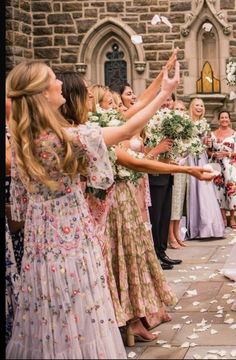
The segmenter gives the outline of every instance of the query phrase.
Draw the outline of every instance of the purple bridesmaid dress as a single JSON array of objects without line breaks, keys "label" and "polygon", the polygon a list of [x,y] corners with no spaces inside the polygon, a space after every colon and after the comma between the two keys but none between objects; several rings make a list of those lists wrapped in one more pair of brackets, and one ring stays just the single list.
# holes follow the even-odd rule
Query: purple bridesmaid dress
[{"label": "purple bridesmaid dress", "polygon": [[[206,238],[215,237],[220,238],[224,237],[224,232],[225,230],[223,220],[218,202],[216,196],[215,190],[213,182],[199,181],[194,177],[190,175],[189,180],[187,196],[187,227],[188,231],[187,236],[188,239],[199,238]],[[191,166],[203,166],[208,163],[206,152],[201,154],[200,158],[194,157],[196,156],[189,155],[188,160],[188,164]]]}]

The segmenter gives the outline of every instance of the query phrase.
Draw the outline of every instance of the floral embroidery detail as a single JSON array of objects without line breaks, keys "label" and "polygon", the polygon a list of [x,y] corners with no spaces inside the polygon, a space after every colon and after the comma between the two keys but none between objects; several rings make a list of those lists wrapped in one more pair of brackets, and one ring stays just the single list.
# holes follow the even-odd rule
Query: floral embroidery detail
[{"label": "floral embroidery detail", "polygon": [[[7,351],[7,358],[24,358],[26,353],[28,358],[77,358],[86,353],[89,358],[98,358],[98,353],[104,352],[104,358],[109,357],[120,359],[126,358],[126,354],[116,322],[109,291],[106,282],[106,278],[102,255],[97,235],[94,229],[94,222],[82,191],[79,174],[72,180],[59,172],[57,159],[63,160],[64,154],[61,141],[49,130],[35,140],[35,155],[45,168],[51,178],[61,185],[57,191],[50,190],[43,184],[32,179],[31,184],[34,191],[27,193],[17,171],[15,160],[13,155],[13,179],[11,193],[14,197],[13,206],[13,212],[17,218],[25,218],[25,240],[21,276],[21,285],[19,295],[19,305],[10,342]],[[105,190],[111,187],[114,181],[106,147],[103,141],[101,130],[98,126],[89,124],[66,129],[71,140],[73,150],[79,162],[84,156],[88,161],[88,181],[94,188]],[[95,318],[95,325],[90,321]],[[27,203],[22,201],[25,196]],[[38,335],[34,335],[35,328]]]}]

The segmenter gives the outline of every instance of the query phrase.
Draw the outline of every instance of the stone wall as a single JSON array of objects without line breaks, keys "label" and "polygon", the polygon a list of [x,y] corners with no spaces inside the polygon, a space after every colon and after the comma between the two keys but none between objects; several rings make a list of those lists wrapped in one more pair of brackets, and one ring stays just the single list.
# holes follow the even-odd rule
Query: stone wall
[{"label": "stone wall", "polygon": [[[149,64],[149,78],[154,78],[176,45],[180,48],[178,56],[184,72],[188,69],[184,59],[185,42],[179,31],[186,20],[186,14],[192,11],[194,1],[150,0],[121,0],[117,1],[111,0],[102,1],[80,0],[46,0],[7,0],[6,5],[7,33],[7,46],[16,48],[13,54],[8,53],[7,55],[15,55],[15,63],[24,57],[31,57],[33,52],[34,59],[47,59],[52,66],[61,65],[66,68],[75,69],[77,58],[78,48],[86,32],[98,21],[108,16],[117,17],[132,28],[137,33],[143,36],[146,59]],[[234,25],[233,38],[229,43],[231,56],[236,56],[236,9],[235,0],[220,0],[220,9],[226,12],[228,22]],[[173,25],[172,29],[163,24],[152,26],[150,21],[155,13],[166,15]],[[13,58],[11,57],[6,60],[10,68]]]},{"label": "stone wall", "polygon": [[15,65],[19,62],[26,58],[33,58],[32,41],[32,29],[33,29],[32,25],[31,0],[7,0],[5,9],[6,21],[6,71],[8,71]]},{"label": "stone wall", "polygon": [[[24,58],[45,59],[54,70],[60,70],[65,69],[76,70],[79,47],[86,33],[99,21],[107,17],[117,18],[122,21],[143,37],[143,45],[148,72],[146,81],[147,85],[158,73],[172,52],[174,48],[178,46],[180,50],[178,56],[181,66],[181,77],[187,76],[189,70],[188,63],[185,58],[185,39],[181,34],[181,27],[185,24],[187,16],[201,0],[190,1],[185,0],[98,0],[6,0],[6,27],[7,31],[6,68],[9,69]],[[236,58],[236,0],[217,0],[211,2],[217,4],[218,10],[223,12],[226,16],[226,21],[233,26],[233,30],[229,37],[229,55]],[[173,25],[172,30],[164,24],[152,26],[150,22],[154,14],[160,14],[166,16]],[[178,88],[177,96],[184,96],[183,81]]]}]

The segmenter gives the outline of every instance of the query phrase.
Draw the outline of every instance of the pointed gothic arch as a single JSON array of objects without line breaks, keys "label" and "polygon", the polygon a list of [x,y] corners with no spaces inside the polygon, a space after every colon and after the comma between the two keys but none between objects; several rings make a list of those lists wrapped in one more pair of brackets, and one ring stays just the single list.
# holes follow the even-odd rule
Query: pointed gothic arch
[{"label": "pointed gothic arch", "polygon": [[134,89],[137,93],[141,92],[145,87],[146,83],[145,78],[145,69],[146,65],[143,47],[141,44],[136,45],[131,42],[131,35],[136,35],[135,31],[120,20],[107,17],[93,26],[86,34],[79,48],[78,57],[77,70],[85,74],[88,80],[92,83],[96,83],[105,84],[105,61],[107,60],[106,55],[113,45],[117,44],[120,49],[124,54],[124,60],[127,64],[127,81],[131,83]]},{"label": "pointed gothic arch", "polygon": [[215,6],[215,0],[195,0],[195,10],[187,15],[187,20],[183,27],[181,28],[181,32],[182,36],[187,37],[190,33],[191,29],[201,13],[202,13],[204,6],[210,13],[210,18],[214,18],[218,23],[221,27],[225,35],[229,35],[232,31],[232,25],[229,25],[225,20],[224,15],[221,11],[217,11],[216,7]]},{"label": "pointed gothic arch", "polygon": [[[227,59],[229,58],[229,52],[228,39],[224,31],[227,24],[223,22],[225,26],[224,28],[221,21],[219,21],[219,16],[216,17],[217,11],[214,7],[213,1],[202,0],[194,1],[197,5],[194,13],[190,14],[190,17],[186,24],[182,29],[182,34],[185,38],[185,57],[189,67],[189,74],[184,77],[184,88],[187,89],[186,94],[192,94],[196,93],[197,81],[199,79],[203,65],[206,61],[210,62],[216,76],[220,80],[222,93],[227,92],[227,85],[225,81],[225,71]],[[203,54],[204,52],[203,33],[202,26],[206,22],[210,22],[213,26],[211,32],[215,42],[214,53],[208,58]],[[187,30],[187,36],[184,32],[184,29]],[[212,16],[214,10],[215,16]],[[216,60],[212,58],[216,56]],[[231,29],[231,26],[226,29]]]},{"label": "pointed gothic arch", "polygon": [[217,30],[214,25],[210,22],[208,20],[208,23],[212,25],[212,29],[209,31],[205,31],[203,28],[205,21],[203,21],[198,30],[197,37],[197,44],[198,62],[197,67],[198,65],[198,74],[200,74],[205,63],[208,62],[213,70],[215,75],[218,77],[220,73],[220,65],[219,61],[220,57],[220,45],[219,34]]}]

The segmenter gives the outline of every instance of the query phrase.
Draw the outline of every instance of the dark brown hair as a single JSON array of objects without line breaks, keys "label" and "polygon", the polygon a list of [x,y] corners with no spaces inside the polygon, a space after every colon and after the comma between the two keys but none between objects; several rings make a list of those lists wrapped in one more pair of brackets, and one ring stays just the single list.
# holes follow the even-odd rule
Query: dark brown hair
[{"label": "dark brown hair", "polygon": [[77,125],[85,123],[87,121],[88,111],[87,104],[88,92],[82,77],[78,73],[70,71],[65,72],[56,74],[57,78],[63,82],[62,86],[62,90],[63,96],[66,100],[66,102],[60,109],[63,116],[71,123],[77,124]]},{"label": "dark brown hair", "polygon": [[221,110],[218,115],[218,120],[219,120],[222,113],[227,113],[229,117],[229,118],[231,121],[231,117],[229,111],[225,110]]},{"label": "dark brown hair", "polygon": [[126,87],[130,87],[131,89],[131,85],[127,82],[123,83],[122,85],[118,86],[120,87],[116,90],[121,96],[125,90]]}]

